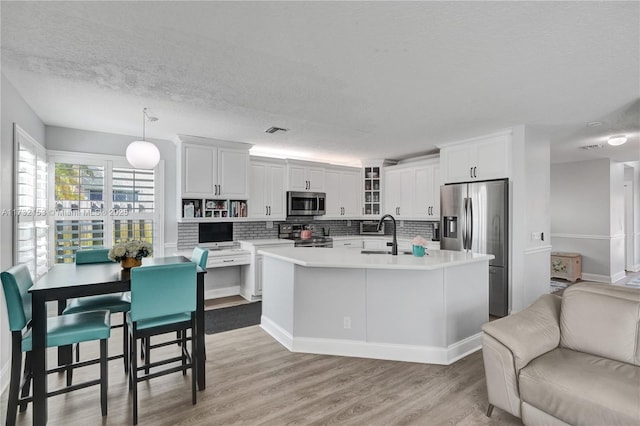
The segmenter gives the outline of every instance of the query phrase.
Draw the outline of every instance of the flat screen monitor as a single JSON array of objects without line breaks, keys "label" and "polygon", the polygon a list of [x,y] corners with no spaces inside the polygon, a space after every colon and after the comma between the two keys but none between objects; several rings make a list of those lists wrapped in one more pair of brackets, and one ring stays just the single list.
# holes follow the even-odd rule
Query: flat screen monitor
[{"label": "flat screen monitor", "polygon": [[220,246],[233,245],[233,222],[201,222],[199,225],[199,243],[203,245],[213,247]]}]

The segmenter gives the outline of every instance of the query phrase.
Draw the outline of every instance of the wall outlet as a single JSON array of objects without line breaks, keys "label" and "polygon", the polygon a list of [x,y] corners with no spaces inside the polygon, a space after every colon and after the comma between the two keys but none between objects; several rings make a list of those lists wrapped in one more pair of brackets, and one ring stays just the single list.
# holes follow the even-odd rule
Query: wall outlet
[{"label": "wall outlet", "polygon": [[404,220],[400,220],[399,223],[399,228],[404,228]]},{"label": "wall outlet", "polygon": [[273,221],[266,221],[266,229],[273,229],[273,225],[274,225]]},{"label": "wall outlet", "polygon": [[351,329],[351,317],[347,316],[344,317],[343,325],[344,329]]},{"label": "wall outlet", "polygon": [[349,227],[351,227],[351,220],[347,220],[346,222],[346,226]]}]

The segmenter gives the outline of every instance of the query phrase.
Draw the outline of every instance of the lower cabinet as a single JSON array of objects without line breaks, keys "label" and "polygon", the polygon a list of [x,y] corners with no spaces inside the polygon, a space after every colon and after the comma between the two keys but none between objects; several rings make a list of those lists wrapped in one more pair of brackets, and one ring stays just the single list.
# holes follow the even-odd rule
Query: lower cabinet
[{"label": "lower cabinet", "polygon": [[260,300],[262,293],[262,268],[263,256],[257,252],[264,248],[284,247],[289,246],[293,247],[294,243],[292,240],[271,240],[268,242],[257,244],[242,241],[239,247],[250,252],[250,264],[243,266],[241,270],[241,276],[240,295],[246,300],[251,301]]}]

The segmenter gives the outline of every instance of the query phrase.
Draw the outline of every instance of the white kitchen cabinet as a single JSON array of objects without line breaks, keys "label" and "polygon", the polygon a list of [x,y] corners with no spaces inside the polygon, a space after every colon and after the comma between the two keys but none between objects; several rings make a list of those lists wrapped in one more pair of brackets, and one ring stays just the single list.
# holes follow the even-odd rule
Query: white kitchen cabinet
[{"label": "white kitchen cabinet", "polygon": [[301,191],[320,192],[324,191],[324,174],[325,168],[321,165],[307,162],[287,160],[288,178],[288,184],[287,186],[289,191]]},{"label": "white kitchen cabinet", "polygon": [[418,219],[439,220],[440,214],[439,210],[440,202],[440,169],[439,164],[425,164],[414,168],[414,200],[412,217]]},{"label": "white kitchen cabinet", "polygon": [[509,165],[511,134],[498,134],[482,138],[464,142],[440,146],[440,153],[443,183],[448,183],[506,178],[510,177],[510,169]]},{"label": "white kitchen cabinet", "polygon": [[412,213],[413,189],[413,176],[414,170],[410,167],[390,166],[385,169],[384,179],[385,183],[384,202],[384,212],[398,218],[410,217]]},{"label": "white kitchen cabinet", "polygon": [[242,266],[241,273],[240,295],[248,301],[260,300],[262,293],[262,268],[263,256],[257,252],[264,248],[287,247],[293,247],[294,240],[265,240],[264,242],[256,240],[252,242],[248,241],[240,241],[240,248],[249,251],[250,255],[250,264]]},{"label": "white kitchen cabinet", "polygon": [[326,167],[324,176],[325,182],[326,202],[325,206],[326,212],[323,218],[327,219],[334,218],[344,219],[353,218],[357,218],[361,216],[360,200],[361,196],[360,184],[361,180],[361,169]]},{"label": "white kitchen cabinet", "polygon": [[249,217],[253,218],[271,220],[284,220],[286,216],[285,181],[285,164],[283,160],[260,158],[256,158],[252,157],[250,162],[249,183],[249,201],[248,206]]},{"label": "white kitchen cabinet", "polygon": [[178,149],[180,160],[181,194],[182,198],[213,198],[246,199],[248,195],[248,180],[249,152],[250,144],[226,142],[200,138],[185,137],[181,136],[180,139],[193,140],[197,139],[200,143],[188,142],[182,142]]}]

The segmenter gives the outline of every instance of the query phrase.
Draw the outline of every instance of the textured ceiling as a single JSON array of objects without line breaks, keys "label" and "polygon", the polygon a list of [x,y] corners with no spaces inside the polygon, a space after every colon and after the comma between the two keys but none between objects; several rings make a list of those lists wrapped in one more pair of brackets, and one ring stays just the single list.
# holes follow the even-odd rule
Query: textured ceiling
[{"label": "textured ceiling", "polygon": [[[553,161],[572,161],[606,156],[619,161],[640,159],[640,2],[77,2],[1,2],[2,71],[46,124],[129,135],[141,134],[143,106],[161,119],[147,125],[147,137],[174,140],[177,133],[252,143],[259,149],[286,150],[302,157],[352,164],[366,158],[402,158],[431,152],[437,143],[476,136],[523,123],[551,138]],[[614,133],[626,133],[631,139],[624,147],[585,151],[578,146],[597,143]],[[264,134],[270,125],[291,129],[288,133]],[[602,121],[600,127],[586,127],[588,121]]]}]

